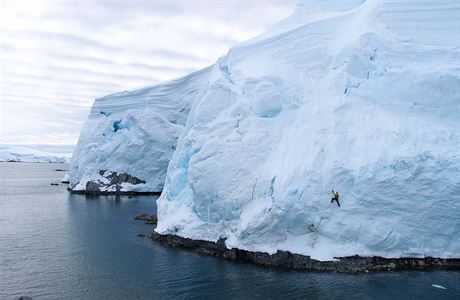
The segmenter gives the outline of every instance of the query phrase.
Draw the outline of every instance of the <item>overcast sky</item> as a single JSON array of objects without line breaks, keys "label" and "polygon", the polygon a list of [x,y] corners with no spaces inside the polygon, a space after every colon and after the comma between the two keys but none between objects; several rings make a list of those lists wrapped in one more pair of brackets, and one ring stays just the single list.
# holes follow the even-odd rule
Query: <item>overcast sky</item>
[{"label": "overcast sky", "polygon": [[296,0],[226,0],[124,1],[117,0],[103,1],[17,1],[0,0],[0,143],[33,144],[75,144],[94,98],[118,91],[145,86],[184,75],[213,63],[232,46],[261,33],[280,20],[288,16],[293,10]]}]

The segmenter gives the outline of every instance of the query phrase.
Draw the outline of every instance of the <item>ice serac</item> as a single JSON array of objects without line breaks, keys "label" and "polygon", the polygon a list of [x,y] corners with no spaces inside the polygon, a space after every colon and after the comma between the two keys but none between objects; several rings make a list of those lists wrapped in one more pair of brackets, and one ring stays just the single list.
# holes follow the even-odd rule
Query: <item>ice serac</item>
[{"label": "ice serac", "polygon": [[[355,255],[460,257],[460,20],[460,3],[456,0],[426,1],[341,1],[308,1],[301,1],[293,15],[262,35],[233,48],[214,65],[207,86],[192,105],[185,130],[169,165],[164,191],[158,201],[158,232],[214,241],[225,237],[227,246],[272,253],[280,249],[308,255],[318,259],[330,259],[335,256]],[[329,202],[332,188],[340,193],[341,208]]]},{"label": "ice serac", "polygon": [[162,192],[166,172],[169,161],[175,149],[178,138],[182,132],[189,112],[191,104],[200,92],[202,86],[208,79],[210,68],[206,68],[182,78],[162,84],[137,90],[123,92],[96,99],[91,109],[90,114],[80,134],[80,138],[74,153],[69,173],[70,188],[74,191],[80,191],[117,192]]}]

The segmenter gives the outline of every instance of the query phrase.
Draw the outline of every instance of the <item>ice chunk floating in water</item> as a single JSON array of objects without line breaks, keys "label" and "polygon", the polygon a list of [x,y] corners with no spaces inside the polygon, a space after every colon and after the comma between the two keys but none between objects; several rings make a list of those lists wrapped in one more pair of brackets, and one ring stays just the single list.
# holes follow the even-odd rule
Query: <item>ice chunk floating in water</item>
[{"label": "ice chunk floating in water", "polygon": [[432,286],[439,289],[443,289],[446,290],[446,288],[440,285],[434,284],[432,284]]}]

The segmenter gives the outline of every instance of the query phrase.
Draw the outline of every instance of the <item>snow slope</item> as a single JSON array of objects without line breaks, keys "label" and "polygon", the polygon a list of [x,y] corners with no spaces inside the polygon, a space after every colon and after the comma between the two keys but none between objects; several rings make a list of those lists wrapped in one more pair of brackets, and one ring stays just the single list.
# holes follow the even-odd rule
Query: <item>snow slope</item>
[{"label": "snow slope", "polygon": [[24,162],[47,163],[69,163],[72,155],[73,145],[4,145],[0,145],[0,161],[13,162]]},{"label": "snow slope", "polygon": [[[213,66],[207,82],[193,103],[186,127],[169,164],[164,191],[158,201],[158,233],[172,233],[185,237],[215,241],[221,237],[227,238],[227,246],[273,253],[280,249],[324,259],[347,255],[422,256],[460,257],[460,67],[460,2],[453,0],[430,1],[373,0],[302,0],[292,16],[262,35],[233,48]],[[340,192],[341,207],[330,203],[331,188]]]},{"label": "snow slope", "polygon": [[[85,190],[88,182],[106,182],[107,178],[103,178],[103,174],[124,173],[146,182],[134,185],[127,183],[123,184],[121,191],[152,192],[162,191],[166,172],[169,161],[176,146],[177,139],[182,132],[192,103],[209,76],[210,69],[206,68],[179,79],[162,84],[137,90],[123,92],[96,99],[80,134],[79,141],[73,155],[72,163],[69,172],[69,187],[76,191]],[[115,185],[100,187],[100,191],[115,191]]]}]

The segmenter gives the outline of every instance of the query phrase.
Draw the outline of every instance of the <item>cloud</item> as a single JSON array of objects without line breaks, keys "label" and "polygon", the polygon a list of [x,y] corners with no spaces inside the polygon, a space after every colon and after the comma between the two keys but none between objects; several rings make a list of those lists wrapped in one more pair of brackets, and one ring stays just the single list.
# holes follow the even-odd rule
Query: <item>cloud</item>
[{"label": "cloud", "polygon": [[19,36],[24,39],[33,40],[37,40],[41,43],[45,44],[49,42],[58,42],[64,44],[68,47],[93,48],[104,50],[109,52],[120,51],[120,48],[114,47],[83,36],[80,36],[66,33],[58,32],[43,31],[30,29],[26,30],[18,30],[4,29],[2,33],[10,38],[13,36]]},{"label": "cloud", "polygon": [[212,64],[231,47],[258,34],[290,14],[296,1],[260,0],[244,1],[240,0],[222,1],[215,0],[129,1],[114,0],[32,1],[9,1],[3,0],[0,5],[0,143],[76,143],[80,129],[87,116],[94,98],[123,90],[152,85],[159,82],[179,77]]}]

